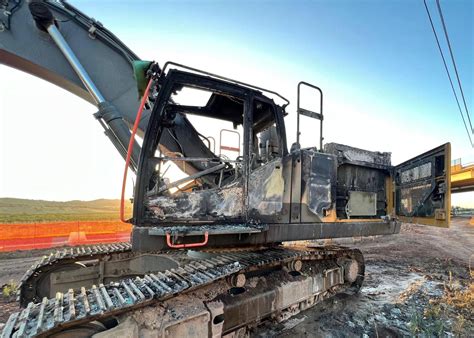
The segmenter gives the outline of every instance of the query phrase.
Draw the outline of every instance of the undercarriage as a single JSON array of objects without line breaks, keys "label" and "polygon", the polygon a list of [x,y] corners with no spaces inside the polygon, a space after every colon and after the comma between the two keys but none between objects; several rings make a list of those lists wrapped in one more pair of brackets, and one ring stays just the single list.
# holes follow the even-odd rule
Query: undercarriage
[{"label": "undercarriage", "polygon": [[[167,253],[141,255],[131,253],[128,244],[116,244],[111,246],[66,249],[45,258],[29,270],[23,279],[20,288],[20,300],[25,309],[11,316],[4,329],[2,337],[52,336],[57,337],[86,337],[104,331],[111,335],[121,330],[155,337],[176,336],[217,337],[227,335],[246,335],[249,329],[267,319],[283,321],[298,313],[339,292],[357,291],[362,284],[364,273],[364,261],[360,251],[338,247],[300,247],[246,248],[200,251],[175,251]],[[137,262],[144,259],[148,260],[143,266],[149,271],[151,262],[155,262],[154,271],[144,274]],[[118,271],[116,267],[122,266],[128,261],[129,270]],[[94,268],[102,266],[102,277],[95,279],[99,274]],[[86,261],[97,261],[88,266]],[[129,269],[135,265],[135,272]]]}]

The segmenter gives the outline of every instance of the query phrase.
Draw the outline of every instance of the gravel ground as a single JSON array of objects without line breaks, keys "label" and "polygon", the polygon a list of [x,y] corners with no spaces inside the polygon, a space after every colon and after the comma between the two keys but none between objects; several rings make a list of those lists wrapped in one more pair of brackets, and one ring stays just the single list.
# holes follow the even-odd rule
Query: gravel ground
[{"label": "gravel ground", "polygon": [[[399,235],[372,238],[335,240],[331,243],[360,248],[366,258],[366,278],[359,296],[339,295],[280,324],[266,323],[254,329],[251,335],[255,336],[306,337],[394,337],[411,335],[442,336],[458,335],[463,336],[474,336],[473,281],[469,268],[470,258],[474,266],[474,226],[470,226],[467,219],[457,218],[452,221],[452,227],[447,229],[408,224],[403,224]],[[48,254],[52,250],[37,250],[24,252],[0,253],[0,285],[17,283],[27,269],[43,255]],[[10,313],[19,310],[13,297],[0,297],[0,323],[6,322]],[[463,295],[468,304],[458,304],[452,295]]]}]

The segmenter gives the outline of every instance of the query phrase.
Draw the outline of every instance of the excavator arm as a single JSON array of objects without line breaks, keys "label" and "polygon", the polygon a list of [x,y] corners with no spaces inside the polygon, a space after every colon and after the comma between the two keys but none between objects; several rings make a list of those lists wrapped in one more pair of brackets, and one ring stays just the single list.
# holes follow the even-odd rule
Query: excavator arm
[{"label": "excavator arm", "polygon": [[[38,1],[30,2],[19,0],[0,0],[0,63],[26,72],[50,82],[72,93],[97,106],[98,112],[94,115],[104,129],[106,134],[122,156],[125,157],[131,133],[130,129],[135,120],[139,101],[133,70],[133,62],[141,59],[99,22],[89,17],[68,3],[61,1]],[[213,156],[184,114],[176,117],[175,135],[165,134],[159,142],[164,151],[181,153],[185,156]],[[138,134],[143,135],[148,124],[151,109],[145,109],[139,124]],[[131,168],[136,171],[140,150],[139,144],[135,143],[131,161]],[[197,162],[187,166],[187,173],[191,174],[202,169]],[[75,59],[86,75],[86,80],[71,61],[71,57]],[[63,45],[57,43],[62,39]]]}]

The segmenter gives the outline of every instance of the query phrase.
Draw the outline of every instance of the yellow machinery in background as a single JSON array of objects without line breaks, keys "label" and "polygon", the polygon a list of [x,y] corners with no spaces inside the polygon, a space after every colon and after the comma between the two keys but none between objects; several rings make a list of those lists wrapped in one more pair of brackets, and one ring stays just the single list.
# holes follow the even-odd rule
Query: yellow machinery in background
[{"label": "yellow machinery in background", "polygon": [[451,193],[474,191],[474,162],[466,165],[462,165],[461,159],[457,159],[453,161],[451,168]]},{"label": "yellow machinery in background", "polygon": [[[457,159],[452,162],[451,171],[451,193],[463,192],[474,191],[474,163],[463,165],[461,159]],[[471,225],[474,225],[474,216],[472,216],[470,222]]]}]

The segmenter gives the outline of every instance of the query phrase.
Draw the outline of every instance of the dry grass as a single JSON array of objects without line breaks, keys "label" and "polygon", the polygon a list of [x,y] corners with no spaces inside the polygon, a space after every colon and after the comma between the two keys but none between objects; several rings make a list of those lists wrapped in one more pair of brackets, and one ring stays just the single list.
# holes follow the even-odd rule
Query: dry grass
[{"label": "dry grass", "polygon": [[466,288],[461,288],[459,284],[453,281],[452,280],[451,275],[449,283],[445,285],[444,294],[443,298],[441,298],[441,301],[449,305],[459,309],[474,309],[474,283],[471,271],[471,280]]},{"label": "dry grass", "polygon": [[459,281],[453,280],[451,271],[449,275],[449,280],[447,284],[445,284],[444,291],[444,296],[441,300],[447,304],[462,310],[466,309],[474,312],[474,270],[471,266],[471,258],[474,257],[474,253],[469,260],[469,269],[470,279],[466,287],[462,288]]},{"label": "dry grass", "polygon": [[470,267],[470,279],[467,285],[463,286],[461,281],[453,279],[451,271],[449,274],[449,278],[448,282],[444,284],[444,292],[442,297],[430,300],[428,306],[424,312],[424,318],[431,318],[440,321],[442,317],[449,317],[453,318],[451,329],[453,333],[459,336],[463,336],[467,326],[473,325],[468,318],[472,318],[474,314],[474,272]]},{"label": "dry grass", "polygon": [[[430,299],[423,311],[418,311],[414,308],[409,325],[412,335],[431,336],[443,336],[446,330],[450,331],[456,336],[466,336],[466,332],[472,331],[472,319],[474,316],[474,271],[469,263],[469,280],[453,278],[452,272],[449,272],[449,276],[443,287],[443,295],[438,298]],[[400,296],[406,300],[416,289],[416,285],[410,285],[407,291]],[[450,319],[451,324],[446,320]]]}]

